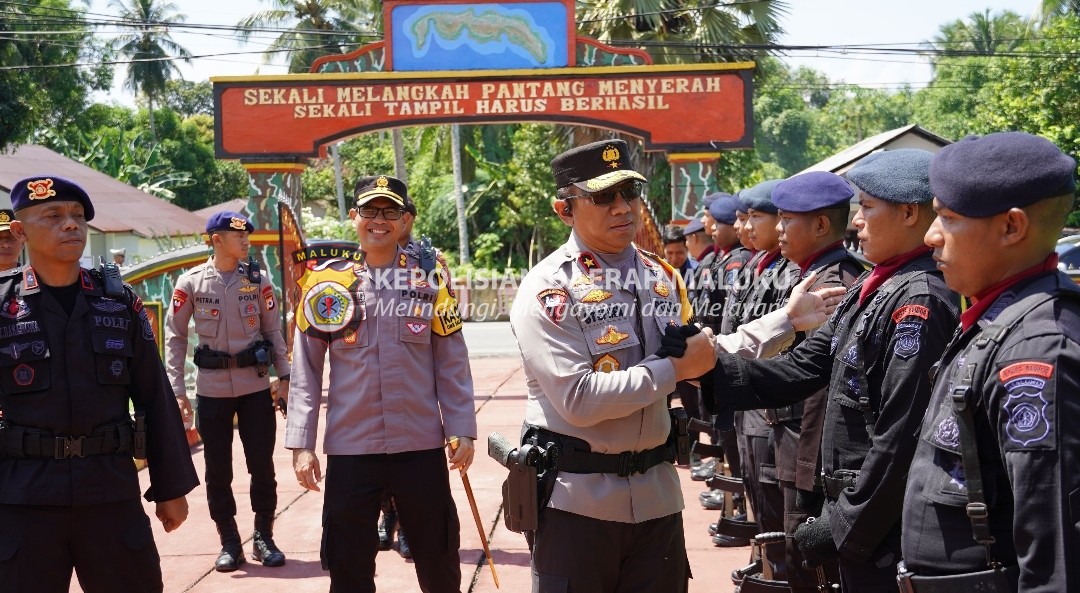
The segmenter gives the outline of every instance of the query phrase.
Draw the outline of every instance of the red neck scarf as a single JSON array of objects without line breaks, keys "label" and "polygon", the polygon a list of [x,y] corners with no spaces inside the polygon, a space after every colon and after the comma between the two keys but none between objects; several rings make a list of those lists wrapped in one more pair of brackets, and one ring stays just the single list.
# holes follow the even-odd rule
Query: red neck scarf
[{"label": "red neck scarf", "polygon": [[811,265],[817,261],[824,254],[833,250],[834,249],[843,245],[843,240],[838,240],[819,251],[814,253],[805,260],[798,263],[798,265],[801,271],[800,278],[804,276]]},{"label": "red neck scarf", "polygon": [[755,272],[755,277],[757,277],[774,262],[777,260],[780,254],[780,250],[778,246],[775,251],[768,252],[757,264]]},{"label": "red neck scarf", "polygon": [[1006,290],[1028,278],[1057,270],[1058,257],[1057,253],[1052,253],[1045,261],[988,287],[973,297],[973,304],[959,316],[964,333],[974,326],[985,313]]},{"label": "red neck scarf", "polygon": [[913,250],[889,259],[875,266],[861,286],[859,298],[860,306],[865,299],[896,273],[904,265],[932,251],[929,246],[921,246]]}]

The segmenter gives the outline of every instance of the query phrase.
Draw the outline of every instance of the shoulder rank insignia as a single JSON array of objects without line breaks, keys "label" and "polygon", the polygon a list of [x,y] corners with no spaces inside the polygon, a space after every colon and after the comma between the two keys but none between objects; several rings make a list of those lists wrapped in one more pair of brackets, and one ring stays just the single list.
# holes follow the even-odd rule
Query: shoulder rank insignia
[{"label": "shoulder rank insignia", "polygon": [[655,293],[662,297],[668,297],[670,294],[670,290],[666,284],[660,281],[657,281],[654,286],[653,289]]},{"label": "shoulder rank insignia", "polygon": [[578,261],[581,266],[586,272],[587,274],[592,270],[600,270],[600,267],[595,257],[590,252],[583,252],[578,256]]},{"label": "shoulder rank insignia", "polygon": [[588,292],[581,300],[584,303],[599,303],[613,296],[612,293],[597,289],[595,289]]},{"label": "shoulder rank insignia", "polygon": [[593,367],[594,371],[607,373],[617,371],[620,369],[620,365],[617,359],[610,354],[605,354],[595,362]]},{"label": "shoulder rank insignia", "polygon": [[606,329],[606,333],[594,341],[599,345],[616,345],[629,338],[629,334],[620,332],[617,329],[614,325],[609,325]]}]

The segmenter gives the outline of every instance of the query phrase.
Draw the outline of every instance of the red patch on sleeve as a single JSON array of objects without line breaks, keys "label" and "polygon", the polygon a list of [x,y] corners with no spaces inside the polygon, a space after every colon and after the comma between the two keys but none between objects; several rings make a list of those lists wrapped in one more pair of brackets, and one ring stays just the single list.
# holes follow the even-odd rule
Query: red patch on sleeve
[{"label": "red patch on sleeve", "polygon": [[172,302],[173,310],[174,314],[182,307],[188,298],[188,295],[180,289],[175,289],[173,295]]},{"label": "red patch on sleeve", "polygon": [[892,320],[897,323],[906,317],[912,316],[919,317],[925,320],[929,318],[929,310],[927,307],[920,305],[909,304],[901,307],[893,312],[892,316]]},{"label": "red patch on sleeve", "polygon": [[262,295],[266,309],[269,310],[273,310],[276,306],[276,302],[274,298],[273,292],[273,288],[269,285],[263,288]]},{"label": "red patch on sleeve", "polygon": [[1037,376],[1046,379],[1051,377],[1054,368],[1051,364],[1033,361],[1027,361],[1012,364],[1002,369],[999,373],[999,378],[1003,383],[1020,376]]},{"label": "red patch on sleeve", "polygon": [[544,311],[553,322],[558,325],[565,317],[568,308],[569,296],[565,290],[552,288],[544,290],[538,293],[537,297]]}]

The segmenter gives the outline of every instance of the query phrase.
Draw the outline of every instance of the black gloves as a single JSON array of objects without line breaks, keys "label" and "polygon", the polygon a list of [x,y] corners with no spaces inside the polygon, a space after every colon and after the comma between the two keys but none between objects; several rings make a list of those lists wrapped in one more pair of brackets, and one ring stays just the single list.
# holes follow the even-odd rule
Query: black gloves
[{"label": "black gloves", "polygon": [[684,355],[687,345],[687,339],[701,332],[701,330],[697,325],[691,324],[682,326],[671,324],[666,327],[664,335],[661,338],[661,346],[657,351],[655,355],[662,358],[670,356],[678,358]]},{"label": "black gloves", "polygon": [[825,498],[823,494],[815,491],[809,491],[801,489],[796,489],[796,508],[800,511],[812,516],[817,516],[821,514]]},{"label": "black gloves", "polygon": [[814,568],[821,565],[825,560],[837,557],[838,553],[829,525],[829,518],[827,507],[820,517],[808,519],[806,523],[800,524],[796,530],[794,538],[798,547],[804,558],[804,564],[806,568]]}]

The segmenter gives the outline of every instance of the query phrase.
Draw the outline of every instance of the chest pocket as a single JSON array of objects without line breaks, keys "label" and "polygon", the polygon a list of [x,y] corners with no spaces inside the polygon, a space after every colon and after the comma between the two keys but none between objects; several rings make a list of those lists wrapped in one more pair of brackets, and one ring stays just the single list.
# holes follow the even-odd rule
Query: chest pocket
[{"label": "chest pocket", "polygon": [[130,374],[129,365],[133,354],[131,341],[131,337],[127,332],[105,331],[94,331],[90,333],[95,356],[96,374],[100,383],[105,384],[130,384]]},{"label": "chest pocket", "polygon": [[613,351],[639,346],[640,340],[629,318],[619,318],[603,322],[585,329],[586,340],[590,353],[594,358]]},{"label": "chest pocket", "polygon": [[0,387],[5,395],[11,395],[36,392],[46,390],[51,386],[50,372],[51,368],[50,352],[43,334],[31,335],[0,342]]},{"label": "chest pocket", "polygon": [[351,325],[342,330],[340,337],[335,336],[335,339],[331,342],[330,349],[335,350],[358,348],[366,347],[369,343],[368,334],[368,323],[361,323],[356,325]]},{"label": "chest pocket", "polygon": [[193,312],[196,333],[200,336],[211,338],[216,337],[218,332],[219,322],[221,313],[219,309],[215,307],[196,305]]},{"label": "chest pocket", "polygon": [[[431,323],[435,313],[436,298],[438,294],[438,290],[429,286],[422,288],[413,288],[401,291],[401,303],[405,303],[404,311],[408,314],[398,317],[398,326],[399,340],[406,343],[419,344],[429,344],[431,340]],[[384,317],[385,322],[390,320]]]},{"label": "chest pocket", "polygon": [[246,300],[242,298],[238,303],[238,308],[241,319],[242,327],[247,335],[259,334],[261,328],[259,315],[260,311],[257,294],[254,299],[250,299]]}]

